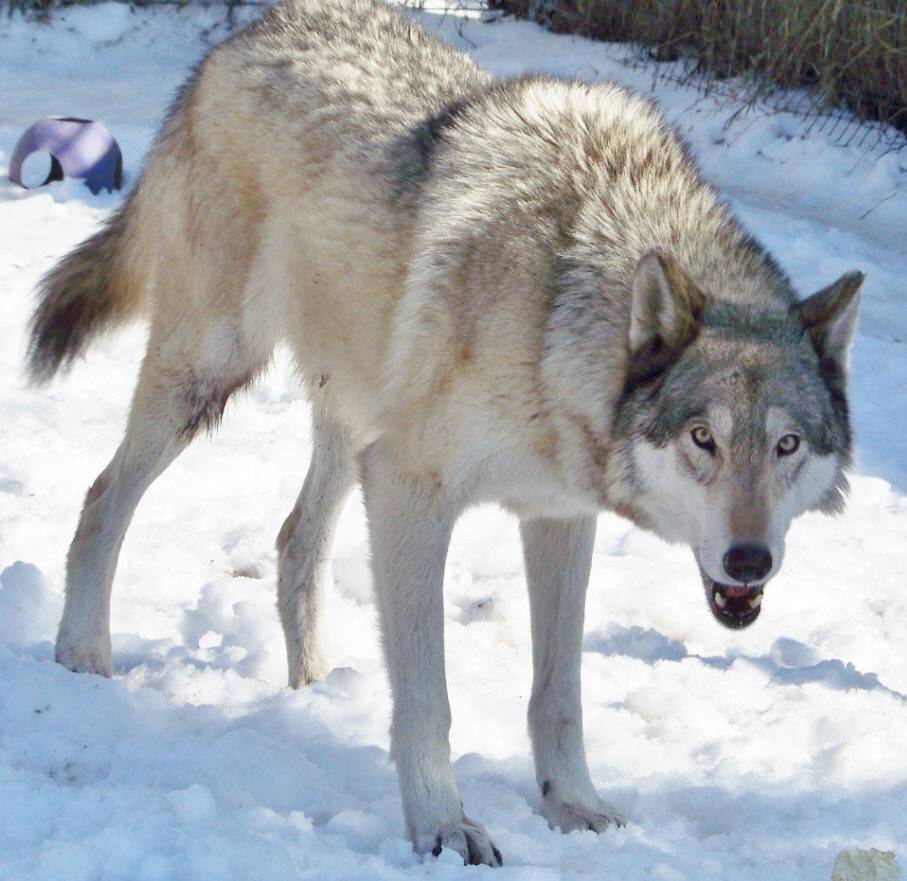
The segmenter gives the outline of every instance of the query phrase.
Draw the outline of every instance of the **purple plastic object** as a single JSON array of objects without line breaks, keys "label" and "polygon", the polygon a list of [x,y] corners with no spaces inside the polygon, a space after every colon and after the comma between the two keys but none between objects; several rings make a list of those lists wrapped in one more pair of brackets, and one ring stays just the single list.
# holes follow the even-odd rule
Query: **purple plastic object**
[{"label": "purple plastic object", "polygon": [[68,117],[46,117],[33,124],[20,138],[11,157],[9,175],[12,182],[25,186],[21,177],[22,165],[26,158],[37,151],[45,151],[51,155],[51,169],[47,178],[41,185],[65,178],[83,179],[93,195],[104,189],[119,189],[122,185],[122,155],[118,144],[105,126],[95,121]]}]

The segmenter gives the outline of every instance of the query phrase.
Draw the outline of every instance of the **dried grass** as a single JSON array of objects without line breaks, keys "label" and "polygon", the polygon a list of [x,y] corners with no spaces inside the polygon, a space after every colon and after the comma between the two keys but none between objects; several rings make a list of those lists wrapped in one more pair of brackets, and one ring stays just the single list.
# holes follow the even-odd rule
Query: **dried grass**
[{"label": "dried grass", "polygon": [[706,89],[709,83],[735,78],[737,96],[753,101],[787,90],[808,89],[808,111],[829,115],[823,124],[841,124],[841,114],[833,111],[842,107],[860,119],[887,123],[907,133],[907,0],[866,0],[861,3],[838,0],[619,0],[489,0],[492,7],[535,20],[557,32],[574,33],[609,41],[634,42],[644,47],[650,58],[683,63],[667,67],[665,76],[695,82]]}]

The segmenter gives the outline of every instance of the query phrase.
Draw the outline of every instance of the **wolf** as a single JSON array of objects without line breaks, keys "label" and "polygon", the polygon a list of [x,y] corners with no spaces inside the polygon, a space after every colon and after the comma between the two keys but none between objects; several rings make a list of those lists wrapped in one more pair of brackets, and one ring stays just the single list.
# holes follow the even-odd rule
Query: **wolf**
[{"label": "wolf", "polygon": [[90,339],[142,315],[150,328],[123,442],[88,491],[67,560],[65,603],[55,657],[70,670],[112,675],[109,611],[117,555],[132,515],[145,490],[201,431],[215,428],[229,397],[265,369],[276,343],[290,346],[311,403],[315,447],[302,490],[278,537],[278,609],[286,639],[290,687],[316,682],[329,670],[318,627],[335,523],[345,499],[360,484],[367,514],[374,586],[393,701],[391,739],[408,835],[421,855],[452,848],[468,863],[501,865],[501,855],[484,826],[466,816],[450,766],[450,712],[445,678],[442,587],[447,547],[457,516],[471,505],[495,501],[519,518],[531,609],[533,683],[527,716],[543,813],[553,828],[602,830],[624,818],[595,791],[584,755],[580,687],[584,601],[599,510],[613,511],[694,553],[711,615],[728,628],[747,627],[760,615],[764,587],[780,568],[790,521],[805,510],[836,511],[842,506],[852,445],[845,386],[863,274],[850,272],[806,300],[703,180],[679,138],[650,103],[618,86],[531,76],[500,81],[406,17],[371,0],[288,0],[209,54],[175,99],[131,195],[102,229],[67,255],[42,281],[31,329],[28,369],[34,382],[44,382],[82,356]]}]

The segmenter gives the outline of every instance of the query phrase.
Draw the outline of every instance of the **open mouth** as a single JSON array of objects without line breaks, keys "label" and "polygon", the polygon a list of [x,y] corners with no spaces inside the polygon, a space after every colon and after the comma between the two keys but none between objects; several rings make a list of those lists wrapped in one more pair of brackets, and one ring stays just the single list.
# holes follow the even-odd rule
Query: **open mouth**
[{"label": "open mouth", "polygon": [[752,624],[760,614],[764,585],[726,585],[715,581],[702,571],[702,577],[708,602],[713,615],[722,625],[732,629],[742,629]]}]

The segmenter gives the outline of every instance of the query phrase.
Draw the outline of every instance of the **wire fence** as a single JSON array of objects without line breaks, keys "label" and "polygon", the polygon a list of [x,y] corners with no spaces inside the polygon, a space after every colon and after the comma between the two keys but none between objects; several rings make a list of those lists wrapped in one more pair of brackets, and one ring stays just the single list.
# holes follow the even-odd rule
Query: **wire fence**
[{"label": "wire fence", "polygon": [[835,140],[845,142],[875,140],[897,148],[904,146],[907,129],[907,0],[867,0],[861,3],[837,0],[564,0],[490,0],[491,7],[536,21],[552,30],[638,45],[636,59],[643,64],[659,61],[657,77],[697,87],[702,93],[726,98],[747,109],[760,103],[809,117],[812,125],[830,132]]}]

